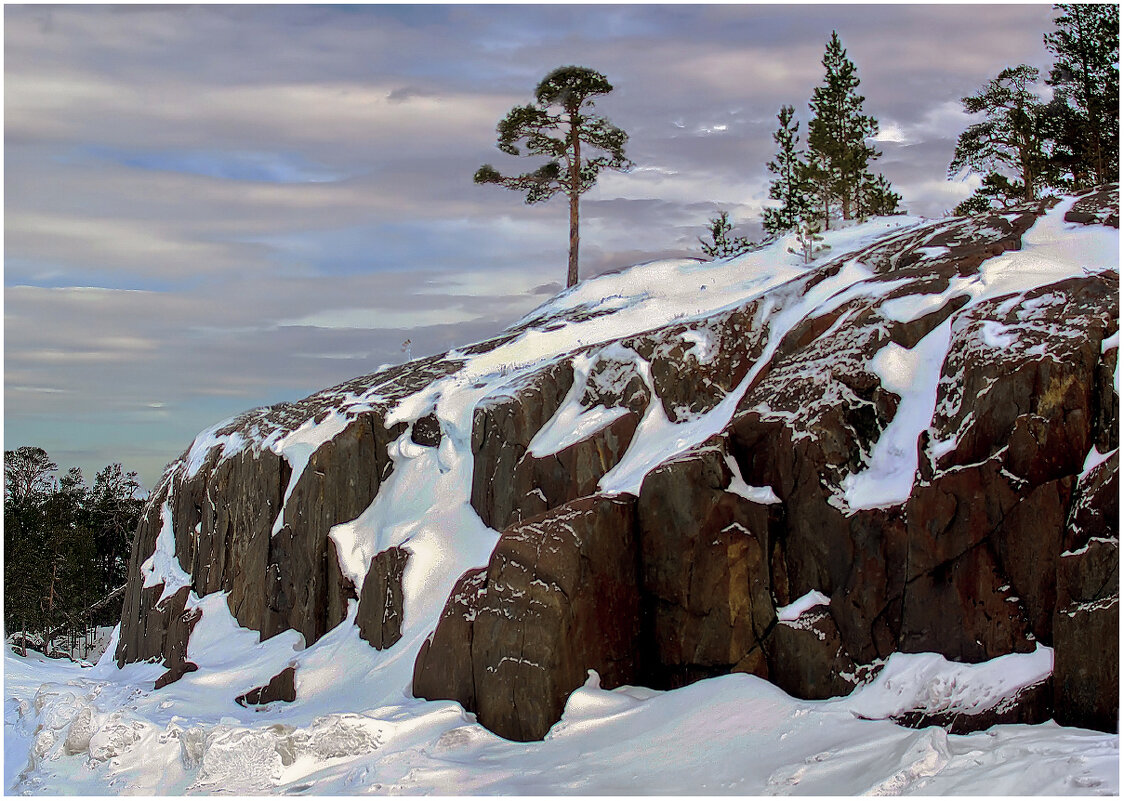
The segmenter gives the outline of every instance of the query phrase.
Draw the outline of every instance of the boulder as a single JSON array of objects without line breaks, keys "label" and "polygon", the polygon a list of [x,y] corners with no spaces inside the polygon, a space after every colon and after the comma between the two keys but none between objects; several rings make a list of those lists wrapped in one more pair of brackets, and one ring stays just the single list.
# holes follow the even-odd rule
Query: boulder
[{"label": "boulder", "polygon": [[277,701],[292,702],[296,700],[295,678],[296,670],[295,666],[290,665],[269,680],[268,684],[251,689],[234,700],[242,706],[262,706]]},{"label": "boulder", "polygon": [[361,637],[378,650],[388,648],[400,639],[403,616],[403,600],[402,577],[410,553],[401,547],[392,547],[377,554],[373,559],[362,586],[356,619]]},{"label": "boulder", "polygon": [[[484,574],[470,572],[459,581],[428,644],[420,651],[415,667],[414,694],[427,698],[452,698],[476,713],[479,722],[503,737],[515,740],[540,739],[559,718],[569,693],[584,683],[588,669],[596,669],[609,689],[631,680],[637,669],[637,641],[641,624],[633,531],[634,501],[628,496],[595,496],[574,501],[538,518],[515,525],[502,534]],[[449,666],[461,666],[459,676]]]}]

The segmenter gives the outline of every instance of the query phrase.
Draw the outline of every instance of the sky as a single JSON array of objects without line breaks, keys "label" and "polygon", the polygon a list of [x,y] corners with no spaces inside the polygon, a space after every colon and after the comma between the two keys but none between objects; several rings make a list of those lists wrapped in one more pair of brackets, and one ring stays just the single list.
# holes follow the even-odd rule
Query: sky
[{"label": "sky", "polygon": [[148,488],[202,429],[247,409],[299,398],[388,364],[442,351],[494,334],[563,289],[567,261],[568,209],[563,197],[529,207],[515,191],[472,184],[472,173],[485,162],[512,173],[540,164],[497,151],[495,125],[511,107],[531,102],[536,83],[555,67],[574,63],[603,72],[615,88],[596,109],[628,133],[629,174],[605,173],[582,201],[581,275],[587,277],[653,259],[698,255],[709,217],[728,210],[737,234],[759,236],[778,108],[791,103],[805,132],[812,89],[823,81],[822,52],[834,29],[857,68],[866,111],[881,123],[875,172],[885,173],[910,213],[938,218],[971,192],[974,179],[946,174],[958,134],[971,122],[959,103],[1006,67],[1025,62],[1045,70],[1053,60],[1042,44],[1054,14],[1050,5],[782,5],[250,5],[4,6],[4,447],[42,446],[61,467],[80,466],[88,482],[106,464],[119,462]]}]

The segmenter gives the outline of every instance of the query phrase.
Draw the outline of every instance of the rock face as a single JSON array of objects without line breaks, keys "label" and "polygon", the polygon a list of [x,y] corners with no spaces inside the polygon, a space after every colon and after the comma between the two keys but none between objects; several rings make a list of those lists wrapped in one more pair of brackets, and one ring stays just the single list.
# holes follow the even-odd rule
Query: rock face
[{"label": "rock face", "polygon": [[[456,700],[476,711],[479,722],[513,740],[540,739],[561,715],[567,696],[585,681],[587,669],[598,669],[605,687],[619,686],[635,676],[641,664],[637,648],[641,623],[634,538],[634,498],[593,496],[567,503],[547,515],[515,525],[502,534],[486,571],[463,576],[444,612],[434,639],[423,648],[415,670],[415,692],[427,698]],[[583,588],[597,586],[597,593],[583,592]]]},{"label": "rock face", "polygon": [[[369,506],[392,468],[386,446],[404,432],[406,425],[384,426],[382,407],[366,404],[346,405],[358,390],[373,382],[385,404],[454,369],[459,363],[437,358],[417,363],[413,372],[378,376],[381,381],[360,378],[302,401],[247,413],[198,437],[196,445],[170,466],[151,498],[134,540],[129,581],[124,596],[121,633],[116,653],[118,664],[158,659],[180,674],[192,625],[198,616],[185,610],[189,591],[199,596],[228,591],[229,610],[241,626],[259,631],[264,640],[290,628],[299,631],[310,645],[345,619],[348,601],[360,598],[357,587],[342,574],[334,541],[326,536],[333,525],[354,519]],[[151,553],[166,521],[175,533],[175,560],[190,576],[190,584],[158,604],[165,584],[145,585],[139,567]],[[292,465],[269,446],[340,411],[351,412],[336,435],[309,455],[307,465],[292,487]],[[363,610],[382,624],[382,610],[374,611],[368,601]]]},{"label": "rock face", "polygon": [[[753,673],[802,698],[847,694],[895,652],[935,652],[964,663],[1053,647],[1053,679],[1024,689],[993,711],[946,721],[920,714],[901,721],[967,730],[1001,721],[1044,721],[1115,730],[1117,713],[1118,517],[1118,267],[1099,265],[1043,280],[1038,264],[1053,252],[1042,225],[1061,236],[1118,227],[1117,192],[1112,186],[1069,200],[1032,203],[999,213],[913,225],[756,291],[749,276],[741,300],[612,339],[563,341],[552,358],[516,366],[494,359],[512,378],[492,389],[468,365],[528,336],[556,336],[574,322],[596,323],[626,306],[575,298],[561,316],[544,310],[489,342],[367,376],[297,403],[249,413],[200,437],[156,489],[134,543],[132,577],[126,595],[117,661],[162,660],[170,682],[192,669],[187,646],[198,616],[191,599],[222,591],[237,622],[267,638],[292,628],[310,645],[349,617],[374,653],[404,648],[413,614],[404,576],[425,566],[412,541],[382,542],[361,561],[330,532],[363,516],[405,458],[433,461],[435,482],[465,456],[464,501],[500,537],[487,560],[472,561],[416,639],[412,690],[420,698],[457,700],[491,730],[516,740],[540,739],[560,716],[567,697],[595,669],[604,687],[638,684],[664,689],[731,672]],[[183,580],[148,569],[169,529]],[[462,420],[447,416],[440,395],[479,389]]]},{"label": "rock face", "polygon": [[402,576],[410,554],[401,547],[392,547],[376,555],[362,586],[356,621],[361,637],[378,650],[388,648],[400,639],[403,609]]},{"label": "rock face", "polygon": [[[1117,656],[1075,636],[1105,637],[1116,624],[1116,521],[1105,491],[1094,501],[1092,485],[1101,472],[1116,478],[1115,457],[1090,475],[1082,472],[1091,447],[1116,448],[1116,397],[1106,392],[1115,365],[1116,283],[1102,275],[1077,278],[971,305],[956,285],[995,256],[1021,248],[1021,237],[1048,208],[1046,204],[979,221],[939,223],[859,255],[891,289],[842,304],[791,329],[747,390],[724,433],[649,472],[637,499],[635,551],[621,558],[639,565],[637,593],[641,619],[632,652],[643,657],[632,673],[608,681],[666,688],[733,671],[754,673],[803,698],[824,698],[849,692],[873,664],[895,652],[938,652],[953,660],[976,662],[1045,645],[1056,648],[1055,689],[1030,687],[999,712],[949,722],[960,731],[1001,721],[1043,720],[1057,705],[1059,721],[1102,728],[1115,728]],[[519,682],[496,687],[495,677],[462,670],[465,622],[491,609],[490,645],[479,645],[479,622],[471,637],[473,651],[503,642],[532,620],[519,603],[496,610],[499,548],[486,572],[473,574],[448,604],[431,642],[418,656],[414,693],[422,697],[457,699],[503,737],[541,737],[543,726],[528,730],[486,711]],[[944,337],[931,425],[919,431],[917,477],[906,497],[872,508],[853,508],[846,501],[846,480],[862,469],[904,402],[870,367],[878,351],[894,346],[910,350],[929,337]],[[703,391],[693,400],[683,393],[701,383],[681,349],[663,363],[660,397],[670,419],[704,413],[716,404]],[[791,620],[778,621],[776,610],[815,589],[832,600]],[[887,312],[887,302],[917,295],[921,289],[932,298],[928,312],[904,319]],[[741,337],[742,365],[765,350],[752,332]],[[1083,200],[1081,222],[1100,223],[1099,194]],[[1076,555],[1064,551],[1063,541],[1087,540],[1092,530],[1103,540]],[[725,365],[720,399],[747,373]],[[588,668],[616,661],[607,651],[586,653]],[[837,260],[812,277],[802,291],[811,291],[822,274],[845,267]],[[642,339],[668,341],[681,332],[667,329]],[[577,671],[564,682],[572,691],[583,679]],[[739,319],[752,320],[758,311],[746,306]],[[547,512],[535,525],[550,526],[554,512]],[[543,698],[539,710],[561,709]],[[583,589],[597,597],[597,583]]]}]

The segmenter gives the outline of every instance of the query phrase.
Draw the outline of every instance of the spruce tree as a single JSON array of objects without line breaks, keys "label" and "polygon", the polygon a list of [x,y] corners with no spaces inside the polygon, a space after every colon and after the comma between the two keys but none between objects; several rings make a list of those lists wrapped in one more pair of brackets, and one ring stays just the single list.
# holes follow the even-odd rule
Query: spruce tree
[{"label": "spruce tree", "polygon": [[708,224],[709,228],[710,241],[708,242],[700,237],[699,241],[705,254],[712,259],[729,258],[749,251],[754,247],[754,243],[743,237],[731,235],[732,226],[729,221],[727,212],[722,211],[718,216],[710,219]]},{"label": "spruce tree", "polygon": [[879,129],[876,119],[864,114],[862,108],[865,98],[856,92],[860,83],[854,63],[848,59],[837,33],[833,31],[822,61],[825,71],[824,83],[815,89],[809,105],[813,116],[809,126],[809,177],[817,188],[824,214],[824,228],[829,227],[831,206],[838,203],[844,220],[852,219],[856,214],[862,180],[870,162],[882,155],[866,143],[867,138],[875,136]]},{"label": "spruce tree", "polygon": [[779,126],[773,137],[777,147],[775,159],[767,163],[767,169],[778,177],[770,184],[769,197],[782,203],[778,208],[765,208],[763,218],[763,227],[769,234],[778,235],[795,229],[800,219],[806,217],[811,207],[810,189],[808,181],[808,169],[799,150],[799,122],[793,119],[794,106],[784,105],[777,115]]},{"label": "spruce tree", "polygon": [[858,215],[860,219],[872,216],[889,216],[902,213],[899,206],[902,196],[894,192],[888,180],[881,174],[874,176],[866,171],[862,178],[858,194]]},{"label": "spruce tree", "polygon": [[[1046,182],[1049,169],[1046,107],[1031,89],[1039,76],[1038,70],[1026,64],[1011,68],[1006,68],[974,95],[962,98],[965,111],[971,114],[985,113],[985,120],[971,125],[959,138],[948,173],[953,176],[965,167],[983,174],[995,173],[1009,179],[1005,186],[994,178],[991,183],[991,189],[1021,192],[1021,200],[1033,200]],[[1014,199],[1001,193],[1000,200],[1008,202]]]},{"label": "spruce tree", "polygon": [[1058,143],[1055,164],[1061,167],[1074,187],[1116,181],[1119,165],[1119,6],[1114,4],[1060,4],[1053,7],[1061,13],[1054,20],[1057,30],[1044,36],[1045,45],[1057,58],[1046,83],[1053,87],[1055,99],[1050,111],[1057,125],[1054,132]]},{"label": "spruce tree", "polygon": [[[527,156],[547,156],[549,161],[534,171],[515,176],[504,176],[490,164],[481,166],[474,176],[475,183],[495,183],[510,189],[526,192],[525,202],[531,204],[545,201],[559,193],[565,194],[570,200],[570,231],[567,287],[575,286],[578,278],[579,226],[579,196],[593,187],[599,173],[606,169],[627,171],[632,164],[623,154],[628,135],[604,118],[591,113],[595,97],[609,93],[613,88],[605,76],[591,69],[575,66],[565,66],[554,70],[540,82],[535,91],[535,103],[513,108],[497,125],[497,148],[511,155],[521,155],[520,146],[525,147]],[[600,153],[592,158],[583,155],[583,146]]]}]

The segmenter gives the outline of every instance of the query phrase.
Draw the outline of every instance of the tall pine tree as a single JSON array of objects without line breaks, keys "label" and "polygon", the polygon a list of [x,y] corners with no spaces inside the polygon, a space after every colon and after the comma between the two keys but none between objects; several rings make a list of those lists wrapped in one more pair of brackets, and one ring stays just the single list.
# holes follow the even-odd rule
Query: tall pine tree
[{"label": "tall pine tree", "polygon": [[1054,161],[1064,172],[1064,179],[1075,187],[1106,183],[1117,179],[1119,163],[1119,6],[1115,4],[1060,4],[1053,7],[1061,13],[1054,20],[1057,30],[1044,36],[1045,45],[1057,58],[1046,82],[1053,87],[1055,100],[1050,112],[1059,123],[1053,132],[1058,144]]},{"label": "tall pine tree", "polygon": [[[596,96],[609,93],[614,88],[603,74],[584,67],[566,66],[554,70],[540,82],[535,91],[536,103],[513,108],[497,126],[497,148],[511,155],[521,155],[520,146],[525,147],[528,155],[549,157],[549,161],[532,172],[516,176],[503,176],[490,164],[483,165],[474,176],[475,183],[495,183],[510,189],[526,192],[525,202],[531,204],[547,200],[559,193],[567,195],[570,205],[570,233],[567,287],[574,286],[578,280],[579,226],[579,197],[593,186],[599,173],[606,169],[625,171],[632,165],[623,152],[628,135],[603,117],[590,113]],[[601,154],[591,158],[583,155],[583,146]]]},{"label": "tall pine tree", "polygon": [[799,122],[794,119],[794,106],[784,105],[777,115],[779,126],[773,137],[777,147],[775,159],[767,163],[767,169],[776,176],[769,189],[769,197],[780,202],[780,206],[764,209],[763,226],[768,234],[776,235],[796,229],[799,221],[806,218],[811,210],[810,188],[808,182],[808,168],[799,149]]},{"label": "tall pine tree", "polygon": [[965,111],[971,114],[985,113],[985,119],[968,127],[959,137],[949,172],[952,176],[965,167],[988,176],[995,175],[988,183],[989,190],[1004,189],[997,199],[1005,204],[1015,199],[1033,200],[1047,181],[1049,170],[1047,109],[1032,89],[1039,76],[1038,70],[1025,64],[1004,69],[977,93],[962,99]]},{"label": "tall pine tree", "polygon": [[860,83],[854,63],[848,59],[837,33],[833,31],[822,61],[825,71],[824,83],[815,89],[809,106],[813,116],[809,126],[809,164],[808,175],[816,190],[825,228],[829,227],[831,208],[837,204],[845,221],[859,216],[860,194],[869,163],[881,155],[865,141],[878,134],[879,127],[875,118],[863,114],[864,97],[856,92]]}]

